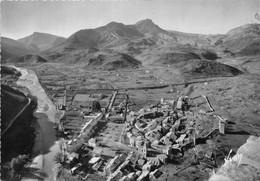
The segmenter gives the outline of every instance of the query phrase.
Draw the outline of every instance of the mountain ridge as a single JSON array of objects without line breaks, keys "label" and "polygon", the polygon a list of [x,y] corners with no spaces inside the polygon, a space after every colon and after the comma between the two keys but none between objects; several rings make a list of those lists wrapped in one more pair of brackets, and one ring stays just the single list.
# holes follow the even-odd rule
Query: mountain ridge
[{"label": "mountain ridge", "polygon": [[[161,28],[150,19],[146,19],[136,22],[135,24],[127,25],[113,21],[103,26],[92,29],[83,29],[76,32],[67,38],[62,38],[62,41],[55,42],[59,36],[47,34],[51,37],[49,42],[40,39],[37,42],[35,36],[42,37],[38,35],[47,35],[44,33],[35,32],[31,35],[18,40],[26,43],[28,45],[24,45],[31,51],[28,53],[32,53],[40,54],[48,60],[58,62],[62,61],[69,62],[79,62],[88,64],[89,59],[94,56],[97,56],[97,52],[104,53],[108,50],[116,53],[124,53],[129,55],[136,59],[140,58],[144,59],[148,58],[146,54],[155,54],[152,52],[157,51],[158,60],[164,57],[165,52],[169,53],[172,51],[186,56],[187,55],[195,52],[188,52],[194,48],[201,51],[196,51],[201,58],[203,52],[206,53],[210,50],[224,56],[228,53],[238,56],[260,54],[259,45],[260,40],[259,36],[259,32],[252,32],[250,27],[260,27],[259,24],[248,24],[232,29],[225,34],[208,35],[189,33],[180,32],[172,30],[168,31]],[[21,56],[25,54],[19,54],[16,56]],[[5,48],[3,52],[5,54]],[[150,61],[151,63],[155,61]]]}]

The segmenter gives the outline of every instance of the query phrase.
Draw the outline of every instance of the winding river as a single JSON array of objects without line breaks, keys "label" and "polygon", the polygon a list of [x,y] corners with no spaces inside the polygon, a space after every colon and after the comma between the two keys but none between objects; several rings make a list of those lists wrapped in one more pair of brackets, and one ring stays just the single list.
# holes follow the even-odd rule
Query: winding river
[{"label": "winding river", "polygon": [[38,118],[38,122],[40,126],[41,130],[39,130],[37,136],[36,141],[34,146],[34,150],[39,150],[40,154],[33,159],[33,163],[29,167],[35,170],[40,170],[45,176],[43,178],[37,177],[26,177],[22,180],[46,180],[50,181],[54,180],[54,174],[55,164],[53,161],[55,155],[60,149],[57,141],[56,134],[54,127],[54,124],[58,119],[59,112],[53,102],[49,98],[44,90],[40,84],[36,75],[33,71],[25,68],[21,68],[13,66],[13,67],[22,73],[22,75],[17,82],[18,85],[28,88],[32,95],[36,96],[38,99],[38,107],[34,115]]}]

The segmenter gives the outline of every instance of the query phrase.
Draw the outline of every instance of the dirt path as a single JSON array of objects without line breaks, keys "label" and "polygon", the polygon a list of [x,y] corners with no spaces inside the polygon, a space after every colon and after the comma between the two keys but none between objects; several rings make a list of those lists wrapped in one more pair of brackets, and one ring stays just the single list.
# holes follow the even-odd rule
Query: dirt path
[{"label": "dirt path", "polygon": [[34,150],[40,150],[40,154],[33,159],[33,163],[29,166],[30,168],[39,169],[45,174],[44,178],[35,177],[23,178],[23,180],[47,180],[49,181],[54,180],[54,171],[55,165],[53,161],[54,156],[59,150],[59,146],[57,142],[56,133],[54,129],[54,123],[58,120],[57,116],[59,112],[56,107],[53,103],[49,98],[44,90],[38,81],[38,78],[33,71],[22,68],[13,67],[22,73],[22,75],[17,82],[18,85],[23,86],[28,88],[32,95],[36,96],[38,99],[38,107],[36,111],[35,115],[38,119],[39,124],[41,129],[41,134],[39,134],[36,142]]}]

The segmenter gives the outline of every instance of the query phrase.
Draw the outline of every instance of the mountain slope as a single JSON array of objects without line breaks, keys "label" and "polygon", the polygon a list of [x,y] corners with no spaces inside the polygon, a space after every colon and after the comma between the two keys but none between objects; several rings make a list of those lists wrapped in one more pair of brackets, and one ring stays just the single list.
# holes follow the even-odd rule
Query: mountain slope
[{"label": "mountain slope", "polygon": [[219,44],[222,46],[235,54],[239,56],[250,55],[256,55],[260,54],[260,24],[247,24],[233,29],[228,32],[227,31],[226,38],[223,39],[223,43]]},{"label": "mountain slope", "polygon": [[44,63],[48,61],[42,57],[38,55],[27,54],[27,55],[17,57],[13,57],[6,60],[6,62],[11,63],[25,63],[23,62],[32,63]]},{"label": "mountain slope", "polygon": [[65,41],[65,38],[54,35],[49,34],[45,33],[34,32],[33,34],[23,38],[19,39],[18,41],[28,46],[35,51],[38,52],[42,51],[57,45]]},{"label": "mountain slope", "polygon": [[243,72],[233,67],[217,62],[209,60],[204,60],[192,59],[194,60],[190,60],[185,63],[184,62],[180,63],[183,64],[180,69],[181,69],[185,76],[191,76],[194,78],[202,76],[210,77],[227,76],[235,76],[243,73]]},{"label": "mountain slope", "polygon": [[[2,134],[1,140],[2,162],[10,161],[14,157],[20,154],[28,154],[28,149],[29,151],[34,139],[34,128],[32,127],[34,116],[33,118],[33,113],[36,107],[37,107],[37,103],[36,99],[32,99],[29,102],[26,95],[21,92],[10,87],[6,85],[1,84],[1,122],[2,130],[8,128],[7,130],[3,136]],[[13,120],[18,113],[19,115],[13,122]],[[9,124],[10,126],[8,129]]]},{"label": "mountain slope", "polygon": [[259,54],[259,41],[260,43],[259,33],[255,25],[252,31],[252,25],[246,25],[232,30],[224,35],[219,34],[215,35],[205,35],[185,33],[174,31],[168,31],[164,30],[157,25],[150,19],[144,19],[132,25],[125,25],[121,23],[113,22],[101,27],[93,29],[86,29],[76,32],[63,42],[57,46],[45,51],[45,55],[51,60],[58,62],[62,61],[69,63],[82,63],[86,65],[88,64],[90,59],[99,55],[99,53],[109,52],[110,51],[116,54],[124,53],[129,55],[145,64],[151,64],[155,63],[162,64],[170,64],[182,61],[187,61],[193,59],[203,59],[214,60],[222,56],[226,56],[230,54],[235,54],[238,56]]},{"label": "mountain slope", "polygon": [[3,37],[1,37],[1,60],[3,61],[9,58],[14,57],[20,56],[32,53],[34,53],[34,51],[30,48],[24,44],[15,40],[9,38]]},{"label": "mountain slope", "polygon": [[117,53],[108,53],[106,54],[100,54],[94,57],[90,58],[87,68],[95,68],[107,70],[113,70],[129,68],[138,68],[140,67],[142,63],[141,62],[126,54],[121,53],[115,54]]}]

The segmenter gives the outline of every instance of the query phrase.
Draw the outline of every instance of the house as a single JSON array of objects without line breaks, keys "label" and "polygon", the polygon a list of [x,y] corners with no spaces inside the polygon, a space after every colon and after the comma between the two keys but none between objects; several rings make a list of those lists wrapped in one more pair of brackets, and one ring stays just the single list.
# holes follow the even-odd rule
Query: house
[{"label": "house", "polygon": [[143,173],[145,171],[150,171],[153,164],[149,161],[144,165],[143,165],[142,169]]},{"label": "house", "polygon": [[75,152],[71,152],[73,153],[69,154],[68,158],[70,161],[74,159],[74,158],[79,159],[79,154]]},{"label": "house", "polygon": [[165,154],[160,154],[158,156],[157,154],[157,158],[164,164],[167,163],[168,156]]},{"label": "house", "polygon": [[88,163],[92,165],[93,165],[100,161],[101,159],[101,157],[92,157],[89,161]]},{"label": "house", "polygon": [[178,98],[176,107],[177,109],[181,109],[182,105],[183,96],[182,96]]},{"label": "house", "polygon": [[185,143],[184,142],[184,140],[186,136],[186,134],[182,134],[176,141],[176,143],[181,144]]},{"label": "house", "polygon": [[225,124],[227,123],[223,122],[225,121],[219,120],[219,131],[221,134],[225,134]]},{"label": "house", "polygon": [[107,181],[117,181],[121,178],[123,177],[123,173],[120,171],[115,172],[113,175],[112,175],[108,177]]},{"label": "house", "polygon": [[119,166],[121,164],[125,161],[126,157],[126,154],[123,154],[119,155],[110,160],[107,164],[104,169],[105,175],[111,175]]},{"label": "house", "polygon": [[136,147],[141,148],[144,143],[144,138],[141,136],[137,136],[136,139]]},{"label": "house", "polygon": [[126,176],[124,176],[118,181],[128,181],[130,179]]},{"label": "house", "polygon": [[157,157],[148,157],[147,159],[148,159],[150,163],[151,161],[152,166],[153,165],[159,166],[161,164]]},{"label": "house", "polygon": [[94,157],[98,157],[102,155],[103,151],[103,148],[99,147],[94,147],[94,148],[92,152],[92,153]]},{"label": "house", "polygon": [[150,178],[152,179],[156,179],[162,174],[161,171],[160,171],[157,169],[155,170],[149,174]]},{"label": "house", "polygon": [[141,175],[137,178],[137,181],[141,181],[145,180],[148,176],[149,175],[149,171],[143,171]]},{"label": "house", "polygon": [[65,110],[66,108],[66,106],[64,105],[59,105],[58,109],[61,110]]},{"label": "house", "polygon": [[137,162],[139,166],[143,167],[143,166],[146,162],[146,160],[142,158],[140,158]]},{"label": "house", "polygon": [[93,147],[93,148],[97,146],[96,138],[91,138],[90,140],[89,138],[88,144],[89,146]]},{"label": "house", "polygon": [[132,172],[128,174],[127,177],[128,177],[130,181],[132,181],[136,180],[136,178],[137,176],[135,172]]},{"label": "house", "polygon": [[78,171],[82,164],[80,163],[78,163],[78,164],[74,166],[71,170],[71,174],[73,175]]},{"label": "house", "polygon": [[100,161],[95,163],[92,167],[92,169],[97,171],[101,166],[103,163],[103,161],[101,159]]},{"label": "house", "polygon": [[122,133],[121,134],[119,140],[122,144],[126,144],[127,140],[127,136],[124,132]]},{"label": "house", "polygon": [[130,146],[135,147],[136,136],[135,138],[135,136],[131,136],[129,142],[130,142]]}]

